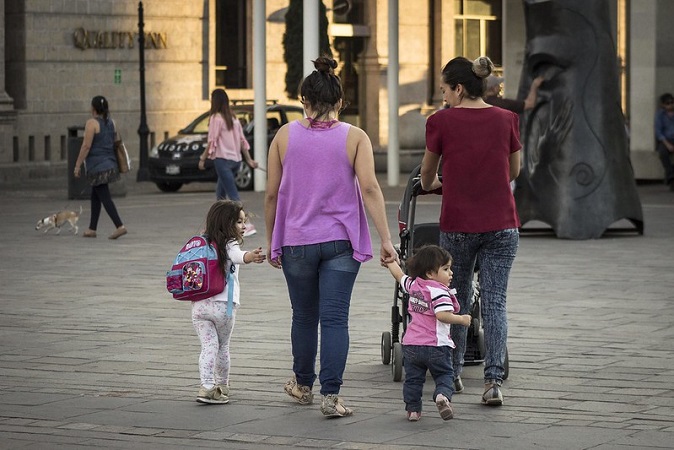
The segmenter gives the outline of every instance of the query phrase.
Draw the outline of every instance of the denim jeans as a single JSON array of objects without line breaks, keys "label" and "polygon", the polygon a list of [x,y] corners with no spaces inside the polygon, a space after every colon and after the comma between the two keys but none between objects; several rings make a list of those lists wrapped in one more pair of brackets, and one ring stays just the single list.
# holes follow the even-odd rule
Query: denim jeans
[{"label": "denim jeans", "polygon": [[[504,367],[507,345],[507,328],[506,299],[509,276],[519,243],[519,233],[517,229],[508,229],[483,233],[440,233],[440,245],[451,253],[453,260],[452,266],[453,276],[451,286],[457,290],[457,296],[461,309],[461,314],[469,314],[473,294],[472,283],[476,262],[479,268],[481,307],[485,341],[485,360],[484,377],[485,381],[494,380],[502,381],[505,371]],[[460,375],[463,367],[468,327],[458,326],[451,326],[451,336],[456,346],[453,353],[453,364],[456,378]]]},{"label": "denim jeans", "polygon": [[240,169],[242,162],[219,158],[215,158],[214,163],[215,169],[218,176],[216,191],[216,200],[227,199],[234,201],[240,201],[239,193],[235,181],[235,177]]},{"label": "denim jeans", "polygon": [[674,167],[671,160],[671,155],[664,144],[662,142],[658,142],[656,149],[659,155],[660,160],[665,172],[665,182],[668,184],[674,180]]},{"label": "denim jeans", "polygon": [[451,400],[454,389],[453,384],[454,378],[452,366],[452,349],[448,346],[442,346],[436,347],[430,346],[403,345],[403,362],[405,370],[405,379],[403,387],[403,398],[406,405],[406,411],[421,412],[423,388],[427,370],[431,373],[436,385],[433,395],[434,401],[438,394],[442,394]]},{"label": "denim jeans", "polygon": [[320,323],[321,340],[320,345],[320,367],[319,380],[321,384],[320,394],[325,395],[339,393],[345,368],[349,345],[348,322],[350,302],[354,284],[361,264],[353,258],[353,249],[349,241],[340,240],[317,244],[283,247],[281,261],[288,288],[292,309],[291,337],[293,358],[293,368],[298,384],[312,387],[316,378],[315,367],[318,344],[318,327]]}]

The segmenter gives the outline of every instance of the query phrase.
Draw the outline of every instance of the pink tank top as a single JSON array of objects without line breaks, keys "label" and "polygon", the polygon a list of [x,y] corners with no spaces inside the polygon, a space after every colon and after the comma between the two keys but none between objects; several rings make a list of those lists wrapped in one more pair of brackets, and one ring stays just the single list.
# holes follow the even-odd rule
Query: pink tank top
[{"label": "pink tank top", "polygon": [[289,124],[288,148],[282,164],[283,174],[279,188],[275,221],[272,237],[272,259],[281,256],[281,247],[315,244],[339,240],[349,240],[354,250],[353,258],[362,263],[372,258],[372,244],[360,188],[352,165],[348,157],[346,143],[350,125],[341,122],[335,127],[327,129],[307,129],[298,120]]}]

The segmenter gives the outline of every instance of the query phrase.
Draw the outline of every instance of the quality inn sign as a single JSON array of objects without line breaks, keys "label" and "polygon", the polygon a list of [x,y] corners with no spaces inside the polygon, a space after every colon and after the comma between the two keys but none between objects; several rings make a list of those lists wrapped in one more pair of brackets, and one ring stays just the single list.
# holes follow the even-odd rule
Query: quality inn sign
[{"label": "quality inn sign", "polygon": [[[81,27],[76,29],[73,33],[74,46],[82,50],[91,49],[101,49],[134,48],[134,45],[138,38],[138,32],[116,31],[103,31],[87,30]],[[163,32],[145,32],[145,49],[167,49],[167,33]]]}]

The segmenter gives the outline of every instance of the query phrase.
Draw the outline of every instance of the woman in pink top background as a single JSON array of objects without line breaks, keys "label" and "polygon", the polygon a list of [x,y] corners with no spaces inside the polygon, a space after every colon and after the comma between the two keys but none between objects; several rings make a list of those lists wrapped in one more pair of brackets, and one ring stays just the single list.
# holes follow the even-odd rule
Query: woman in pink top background
[{"label": "woman in pink top background", "polygon": [[[205,170],[205,158],[213,160],[218,179],[216,189],[216,200],[228,199],[234,201],[241,201],[236,185],[235,178],[241,167],[243,155],[248,165],[254,169],[258,167],[258,163],[251,158],[249,151],[250,147],[244,136],[241,124],[231,111],[229,98],[225,90],[220,88],[214,90],[211,95],[211,106],[208,130],[208,144],[206,149],[200,157],[198,166],[200,170]],[[244,236],[254,235],[256,231],[252,223],[247,222]]]},{"label": "woman in pink top background", "polygon": [[348,416],[352,413],[339,396],[349,348],[348,319],[352,291],[360,264],[372,258],[372,248],[365,208],[373,221],[381,241],[380,262],[397,260],[387,221],[384,199],[375,174],[374,157],[371,142],[363,130],[338,120],[338,114],[343,106],[343,91],[340,79],[333,73],[337,63],[327,56],[314,61],[315,69],[303,82],[299,91],[307,118],[284,125],[275,136],[269,150],[265,213],[269,263],[276,268],[283,268],[292,308],[291,337],[294,375],[284,386],[284,391],[300,404],[311,404],[313,400],[312,388],[316,379],[315,366],[318,349],[318,330],[321,330],[320,355],[321,412],[328,417]]}]

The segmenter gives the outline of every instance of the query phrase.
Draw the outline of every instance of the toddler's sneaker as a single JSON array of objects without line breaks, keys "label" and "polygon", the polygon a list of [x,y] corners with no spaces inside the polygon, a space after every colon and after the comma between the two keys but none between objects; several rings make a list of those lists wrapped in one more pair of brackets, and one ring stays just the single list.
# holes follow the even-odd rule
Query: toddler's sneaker
[{"label": "toddler's sneaker", "polygon": [[211,404],[225,404],[229,402],[228,393],[229,395],[229,389],[227,386],[223,386],[217,385],[210,389],[207,389],[203,387],[200,387],[196,401],[200,403]]},{"label": "toddler's sneaker", "polygon": [[412,411],[408,411],[407,413],[407,417],[408,421],[415,422],[420,420],[421,416],[421,412]]},{"label": "toddler's sneaker", "polygon": [[321,411],[325,416],[330,417],[340,417],[349,416],[353,414],[352,410],[344,406],[343,402],[337,394],[328,394],[323,397],[321,405]]},{"label": "toddler's sneaker", "polygon": [[247,222],[245,225],[245,227],[243,235],[244,237],[248,237],[253,235],[256,234],[256,230],[255,226],[251,223]]},{"label": "toddler's sneaker", "polygon": [[313,403],[313,395],[311,391],[311,387],[297,384],[295,376],[286,382],[284,386],[284,391],[290,396],[296,400],[299,404],[306,405]]},{"label": "toddler's sneaker", "polygon": [[482,396],[482,403],[483,403],[489,406],[501,406],[503,403],[503,397],[502,393],[500,389],[500,383],[496,380],[490,380],[485,383],[485,391]]},{"label": "toddler's sneaker", "polygon": [[435,401],[440,415],[443,420],[449,420],[453,418],[453,410],[450,402],[445,395],[439,393],[436,397]]}]

